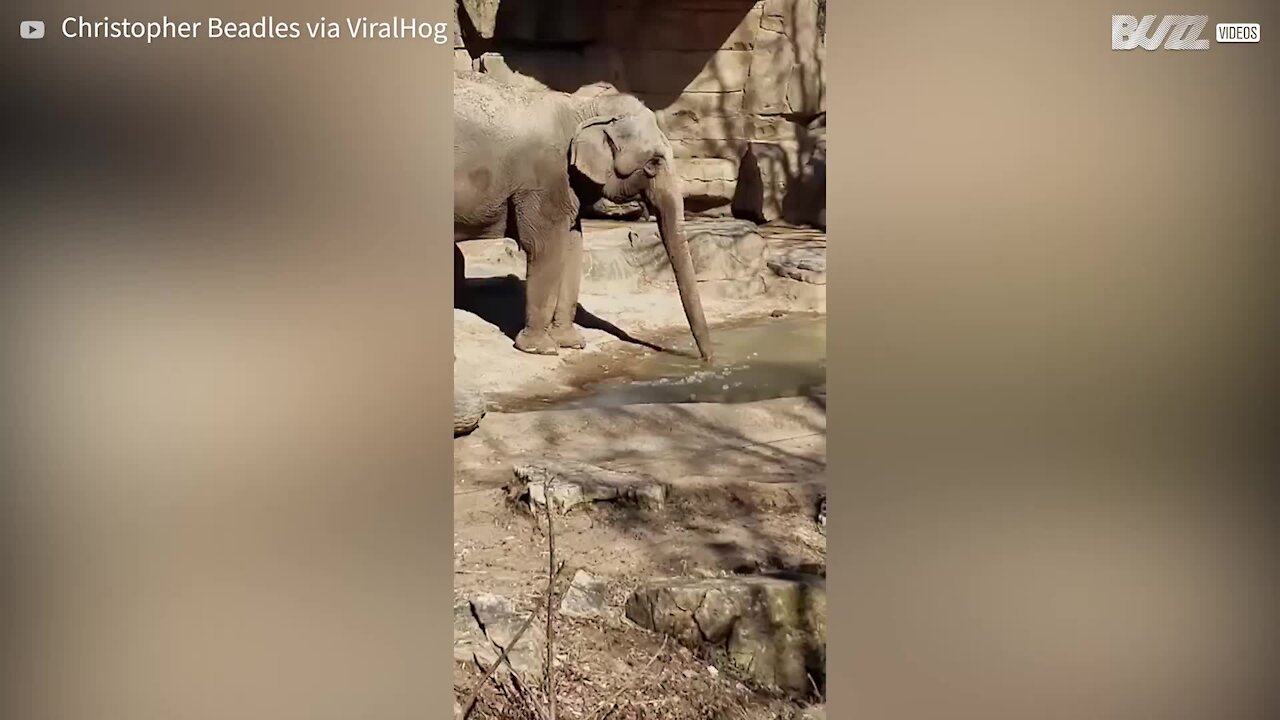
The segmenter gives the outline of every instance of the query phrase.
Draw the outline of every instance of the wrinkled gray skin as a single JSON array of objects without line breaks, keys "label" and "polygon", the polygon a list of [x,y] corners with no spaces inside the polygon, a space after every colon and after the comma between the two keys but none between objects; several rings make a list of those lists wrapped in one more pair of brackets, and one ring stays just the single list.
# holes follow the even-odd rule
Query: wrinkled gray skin
[{"label": "wrinkled gray skin", "polygon": [[455,75],[454,218],[455,242],[484,237],[513,237],[527,256],[525,325],[514,342],[517,349],[534,354],[558,354],[558,349],[586,347],[573,321],[578,303],[582,269],[581,210],[603,197],[617,203],[642,200],[656,218],[693,336],[704,361],[712,359],[709,332],[697,290],[694,268],[683,230],[683,202],[670,144],[659,128],[655,114],[639,100],[603,84],[587,86],[572,94],[555,92],[535,84],[506,84],[476,72]]}]

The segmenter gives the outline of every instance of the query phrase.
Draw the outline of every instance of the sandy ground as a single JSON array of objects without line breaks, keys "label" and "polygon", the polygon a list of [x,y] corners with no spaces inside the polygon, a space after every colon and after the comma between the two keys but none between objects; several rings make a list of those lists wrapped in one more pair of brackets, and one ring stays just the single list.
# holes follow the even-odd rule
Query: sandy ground
[{"label": "sandy ground", "polygon": [[[547,585],[548,555],[546,531],[506,496],[514,464],[539,460],[578,461],[655,478],[669,485],[665,507],[647,511],[604,503],[568,514],[555,528],[556,556],[566,563],[565,577],[581,568],[609,582],[610,616],[590,619],[560,618],[556,644],[559,714],[563,718],[598,717],[605,704],[617,700],[610,718],[797,718],[803,706],[729,677],[691,652],[632,625],[620,616],[623,599],[642,580],[662,577],[768,571],[782,569],[825,573],[826,542],[814,519],[818,499],[826,492],[826,398],[801,397],[740,404],[633,405],[620,408],[546,410],[520,413],[491,412],[472,435],[455,440],[455,600],[463,600],[484,592],[506,596],[530,611]],[[606,330],[584,330],[589,348],[552,357],[531,356],[512,349],[510,331],[494,324],[495,313],[455,311],[455,346],[460,381],[491,394],[517,398],[570,386],[575,366],[624,342]],[[662,340],[683,335],[684,317],[674,289],[655,288],[650,293],[612,294],[583,292],[582,306],[633,336]],[[774,277],[765,293],[751,298],[704,292],[704,306],[712,324],[779,311],[822,311],[826,306],[821,287]],[[530,717],[521,709],[545,699],[537,687],[519,691],[489,683],[471,717]],[[514,269],[491,244],[467,250],[469,277],[501,277]],[[771,249],[826,244],[819,234],[781,232],[769,239]],[[460,700],[480,678],[473,664],[456,663],[455,686]]]}]

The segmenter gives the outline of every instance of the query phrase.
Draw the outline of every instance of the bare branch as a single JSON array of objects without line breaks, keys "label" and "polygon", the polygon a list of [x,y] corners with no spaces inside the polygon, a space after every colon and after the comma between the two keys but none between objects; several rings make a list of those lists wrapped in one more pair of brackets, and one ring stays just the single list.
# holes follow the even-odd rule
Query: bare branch
[{"label": "bare branch", "polygon": [[548,566],[546,620],[546,684],[548,715],[548,720],[556,720],[557,716],[554,663],[555,659],[554,648],[555,643],[554,634],[555,597],[554,586],[557,574],[555,567],[555,537],[552,516],[552,497],[549,477],[544,481],[544,505],[546,513],[549,557]]}]

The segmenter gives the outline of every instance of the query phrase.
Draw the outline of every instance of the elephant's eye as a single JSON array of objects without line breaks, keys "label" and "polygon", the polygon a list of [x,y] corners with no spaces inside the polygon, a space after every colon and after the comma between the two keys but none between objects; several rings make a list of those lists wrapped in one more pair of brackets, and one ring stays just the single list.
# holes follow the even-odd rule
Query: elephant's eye
[{"label": "elephant's eye", "polygon": [[645,173],[650,177],[655,177],[661,168],[663,161],[663,157],[660,155],[655,155],[647,162],[644,168]]}]

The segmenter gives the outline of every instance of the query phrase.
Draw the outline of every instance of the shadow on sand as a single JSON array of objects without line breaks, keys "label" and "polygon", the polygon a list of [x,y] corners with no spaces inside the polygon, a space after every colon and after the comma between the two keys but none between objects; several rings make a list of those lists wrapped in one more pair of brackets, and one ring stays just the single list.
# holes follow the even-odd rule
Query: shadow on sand
[{"label": "shadow on sand", "polygon": [[[525,281],[514,275],[498,277],[468,278],[462,281],[461,291],[455,291],[454,307],[471,313],[495,326],[512,341],[524,326],[525,308]],[[635,337],[613,324],[595,315],[579,304],[575,317],[575,324],[582,328],[602,331],[624,342],[659,352],[697,358],[697,354],[667,347]]]}]

